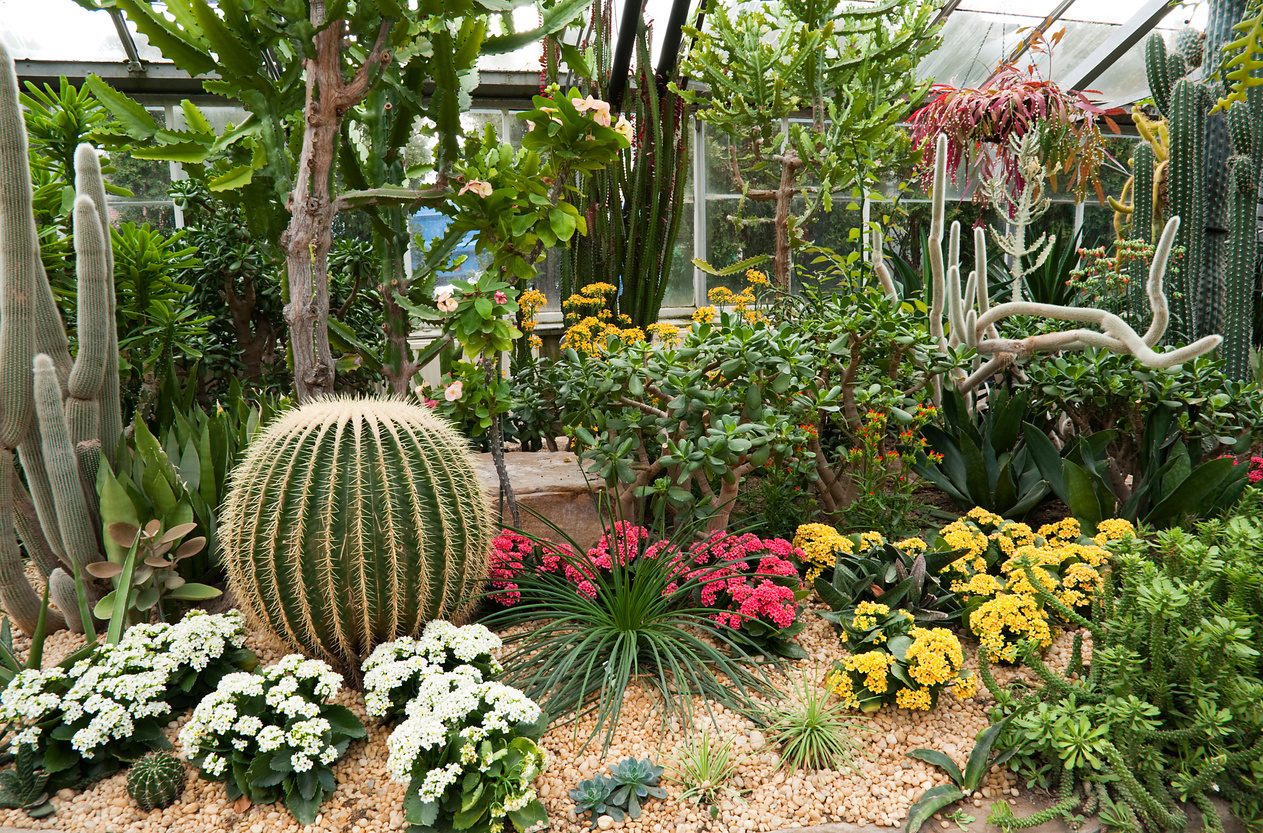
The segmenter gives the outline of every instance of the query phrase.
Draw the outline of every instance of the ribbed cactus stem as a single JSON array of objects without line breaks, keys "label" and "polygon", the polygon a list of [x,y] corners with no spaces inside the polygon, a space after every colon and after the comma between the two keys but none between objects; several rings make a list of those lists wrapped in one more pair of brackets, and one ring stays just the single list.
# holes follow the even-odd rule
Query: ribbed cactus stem
[{"label": "ribbed cactus stem", "polygon": [[95,204],[89,197],[81,195],[75,199],[73,212],[74,238],[78,279],[78,320],[79,349],[68,381],[65,407],[72,445],[76,447],[83,442],[100,440],[100,396],[106,372],[106,357],[109,351],[110,309],[106,251],[108,246]]},{"label": "ribbed cactus stem", "polygon": [[1222,329],[1224,342],[1221,353],[1225,361],[1225,373],[1231,379],[1244,381],[1250,378],[1249,354],[1252,342],[1256,254],[1256,212],[1258,188],[1258,166],[1250,156],[1236,155],[1229,160],[1229,234]]},{"label": "ribbed cactus stem", "polygon": [[[1155,154],[1151,145],[1146,141],[1141,141],[1136,148],[1133,163],[1133,206],[1130,237],[1149,244],[1153,239]],[[1145,321],[1150,315],[1145,286],[1145,276],[1143,264],[1134,262],[1129,265],[1127,291],[1129,308],[1132,322]]]},{"label": "ribbed cactus stem", "polygon": [[1160,34],[1155,33],[1149,36],[1145,45],[1145,64],[1147,78],[1154,103],[1163,116],[1169,116],[1170,97],[1173,80],[1170,75],[1165,42]]},{"label": "ribbed cactus stem", "polygon": [[84,633],[85,629],[81,617],[75,580],[63,567],[58,567],[51,572],[48,581],[50,598],[64,617],[64,627],[75,633]]},{"label": "ribbed cactus stem", "polygon": [[169,806],[179,798],[185,788],[186,768],[181,760],[169,752],[152,752],[135,763],[128,772],[126,783],[129,796],[146,812]]},{"label": "ribbed cactus stem", "polygon": [[62,406],[60,387],[53,362],[48,356],[41,354],[35,357],[34,367],[36,408],[40,427],[44,457],[52,489],[59,531],[72,567],[82,572],[87,564],[100,560],[100,545],[94,530],[82,486],[75,452]]},{"label": "ribbed cactus stem", "polygon": [[24,571],[24,563],[15,532],[14,517],[14,492],[13,488],[14,456],[10,449],[0,446],[0,600],[9,616],[16,626],[29,635],[34,634],[43,602],[32,587]]},{"label": "ribbed cactus stem", "polygon": [[1210,106],[1209,95],[1202,85],[1183,79],[1175,83],[1171,101],[1171,151],[1169,165],[1171,180],[1171,215],[1181,217],[1181,223],[1176,245],[1184,247],[1185,259],[1175,297],[1171,299],[1170,343],[1193,340],[1195,329],[1193,318],[1204,257],[1206,219],[1205,168],[1206,114]]},{"label": "ribbed cactus stem", "polygon": [[[110,227],[106,194],[97,151],[91,145],[84,143],[77,148],[75,158],[77,193],[91,199],[96,208],[104,239],[106,294],[108,309],[106,320],[108,343],[105,350],[105,365],[103,382],[100,395],[100,436],[102,450],[111,466],[117,466],[117,445],[123,431],[121,397],[119,382],[116,298],[114,279],[114,259],[110,237]],[[81,330],[83,326],[82,316],[79,321]]]},{"label": "ribbed cactus stem", "polygon": [[329,662],[350,679],[360,680],[360,665],[374,646],[403,635],[416,635],[428,620],[459,616],[470,607],[484,579],[491,538],[488,509],[463,438],[424,408],[393,400],[331,399],[311,402],[277,420],[253,440],[244,459],[232,475],[232,487],[220,517],[220,541],[229,585],[248,618],[292,647]]},{"label": "ribbed cactus stem", "polygon": [[15,499],[16,530],[20,540],[28,555],[35,564],[42,578],[47,580],[52,571],[63,564],[49,544],[42,528],[29,494],[23,487],[15,472],[13,480]]}]

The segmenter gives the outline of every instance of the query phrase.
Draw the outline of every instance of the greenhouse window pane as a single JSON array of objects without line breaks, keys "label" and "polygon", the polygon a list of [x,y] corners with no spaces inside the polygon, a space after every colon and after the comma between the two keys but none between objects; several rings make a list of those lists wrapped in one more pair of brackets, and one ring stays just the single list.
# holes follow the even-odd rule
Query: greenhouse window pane
[{"label": "greenhouse window pane", "polygon": [[[71,0],[0,0],[0,36],[16,60],[126,62],[128,58],[109,13],[86,10]],[[162,61],[161,53],[128,23],[142,61]]]}]

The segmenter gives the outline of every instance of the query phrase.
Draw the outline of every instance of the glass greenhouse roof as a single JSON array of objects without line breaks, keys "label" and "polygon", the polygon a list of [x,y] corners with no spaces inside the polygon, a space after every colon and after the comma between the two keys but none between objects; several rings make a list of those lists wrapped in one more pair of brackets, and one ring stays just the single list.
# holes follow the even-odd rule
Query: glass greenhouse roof
[{"label": "glass greenhouse roof", "polygon": [[[1041,70],[1059,84],[1078,74],[1096,49],[1126,27],[1133,17],[1154,5],[1150,0],[960,0],[946,17],[941,48],[923,62],[918,74],[958,86],[978,84],[1021,43],[1025,34],[1017,30],[1039,25],[1046,16],[1061,13],[1048,27],[1049,32],[1065,27],[1066,34],[1052,56],[1040,56]],[[82,76],[96,67],[75,68],[77,64],[120,64],[124,76],[129,56],[115,19],[109,13],[84,10],[72,0],[0,0],[0,37],[19,61],[19,74]],[[1140,49],[1133,46],[1115,59],[1088,85],[1109,106],[1121,106],[1148,95]],[[538,67],[538,50],[524,50],[485,61],[480,68],[485,71],[534,72]],[[1204,2],[1170,8],[1157,25],[1159,30],[1173,31],[1185,25],[1204,26]],[[672,0],[647,0],[646,18],[657,23],[654,27],[655,52],[659,45]],[[140,60],[162,67],[161,54],[120,17],[120,22],[134,43]],[[620,14],[624,3],[614,3]]]}]

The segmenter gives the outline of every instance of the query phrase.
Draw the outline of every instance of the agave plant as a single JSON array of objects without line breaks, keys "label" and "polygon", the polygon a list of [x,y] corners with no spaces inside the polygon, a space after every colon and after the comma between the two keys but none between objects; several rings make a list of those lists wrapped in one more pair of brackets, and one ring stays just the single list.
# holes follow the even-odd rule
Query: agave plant
[{"label": "agave plant", "polygon": [[[1040,77],[1033,61],[1024,68],[1002,63],[979,88],[960,88],[939,84],[932,86],[929,101],[909,117],[914,148],[925,150],[920,168],[928,178],[933,175],[937,136],[947,135],[949,170],[956,172],[964,160],[980,182],[991,181],[999,169],[1015,194],[1026,182],[1010,140],[1036,130],[1044,171],[1056,189],[1059,175],[1069,175],[1067,184],[1081,201],[1090,183],[1102,204],[1106,202],[1097,170],[1106,153],[1098,122],[1104,122],[1115,135],[1121,133],[1116,123],[1081,91],[1063,90],[1055,83]],[[1033,56],[1051,51],[1064,34],[1064,28],[1046,39],[1035,32],[1029,52]]]}]

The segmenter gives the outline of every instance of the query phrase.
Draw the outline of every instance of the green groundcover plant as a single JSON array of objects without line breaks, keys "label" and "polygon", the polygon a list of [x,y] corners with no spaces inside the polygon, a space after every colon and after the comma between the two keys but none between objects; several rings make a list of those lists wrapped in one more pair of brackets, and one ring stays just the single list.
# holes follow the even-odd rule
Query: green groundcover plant
[{"label": "green groundcover plant", "polygon": [[984,662],[980,676],[997,699],[994,717],[1012,718],[999,743],[1017,750],[1011,763],[1029,783],[1049,789],[1059,797],[1054,807],[1029,819],[1015,819],[1006,807],[992,818],[1003,827],[1025,827],[1061,816],[1100,810],[1114,828],[1150,832],[1187,829],[1188,817],[1181,801],[1200,808],[1212,830],[1220,827],[1211,797],[1228,799],[1237,818],[1255,822],[1263,813],[1263,630],[1258,623],[1263,611],[1263,504],[1257,491],[1250,488],[1233,518],[1199,524],[1193,531],[1174,529],[1159,533],[1152,542],[1133,538],[1115,545],[1115,565],[1094,600],[1090,616],[1081,615],[1035,579],[1032,565],[1024,568],[1043,605],[1091,635],[1092,653],[1087,663],[1079,635],[1064,675],[1047,668],[1030,642],[1025,644],[1023,660],[1039,678],[1035,685],[998,686]]}]

